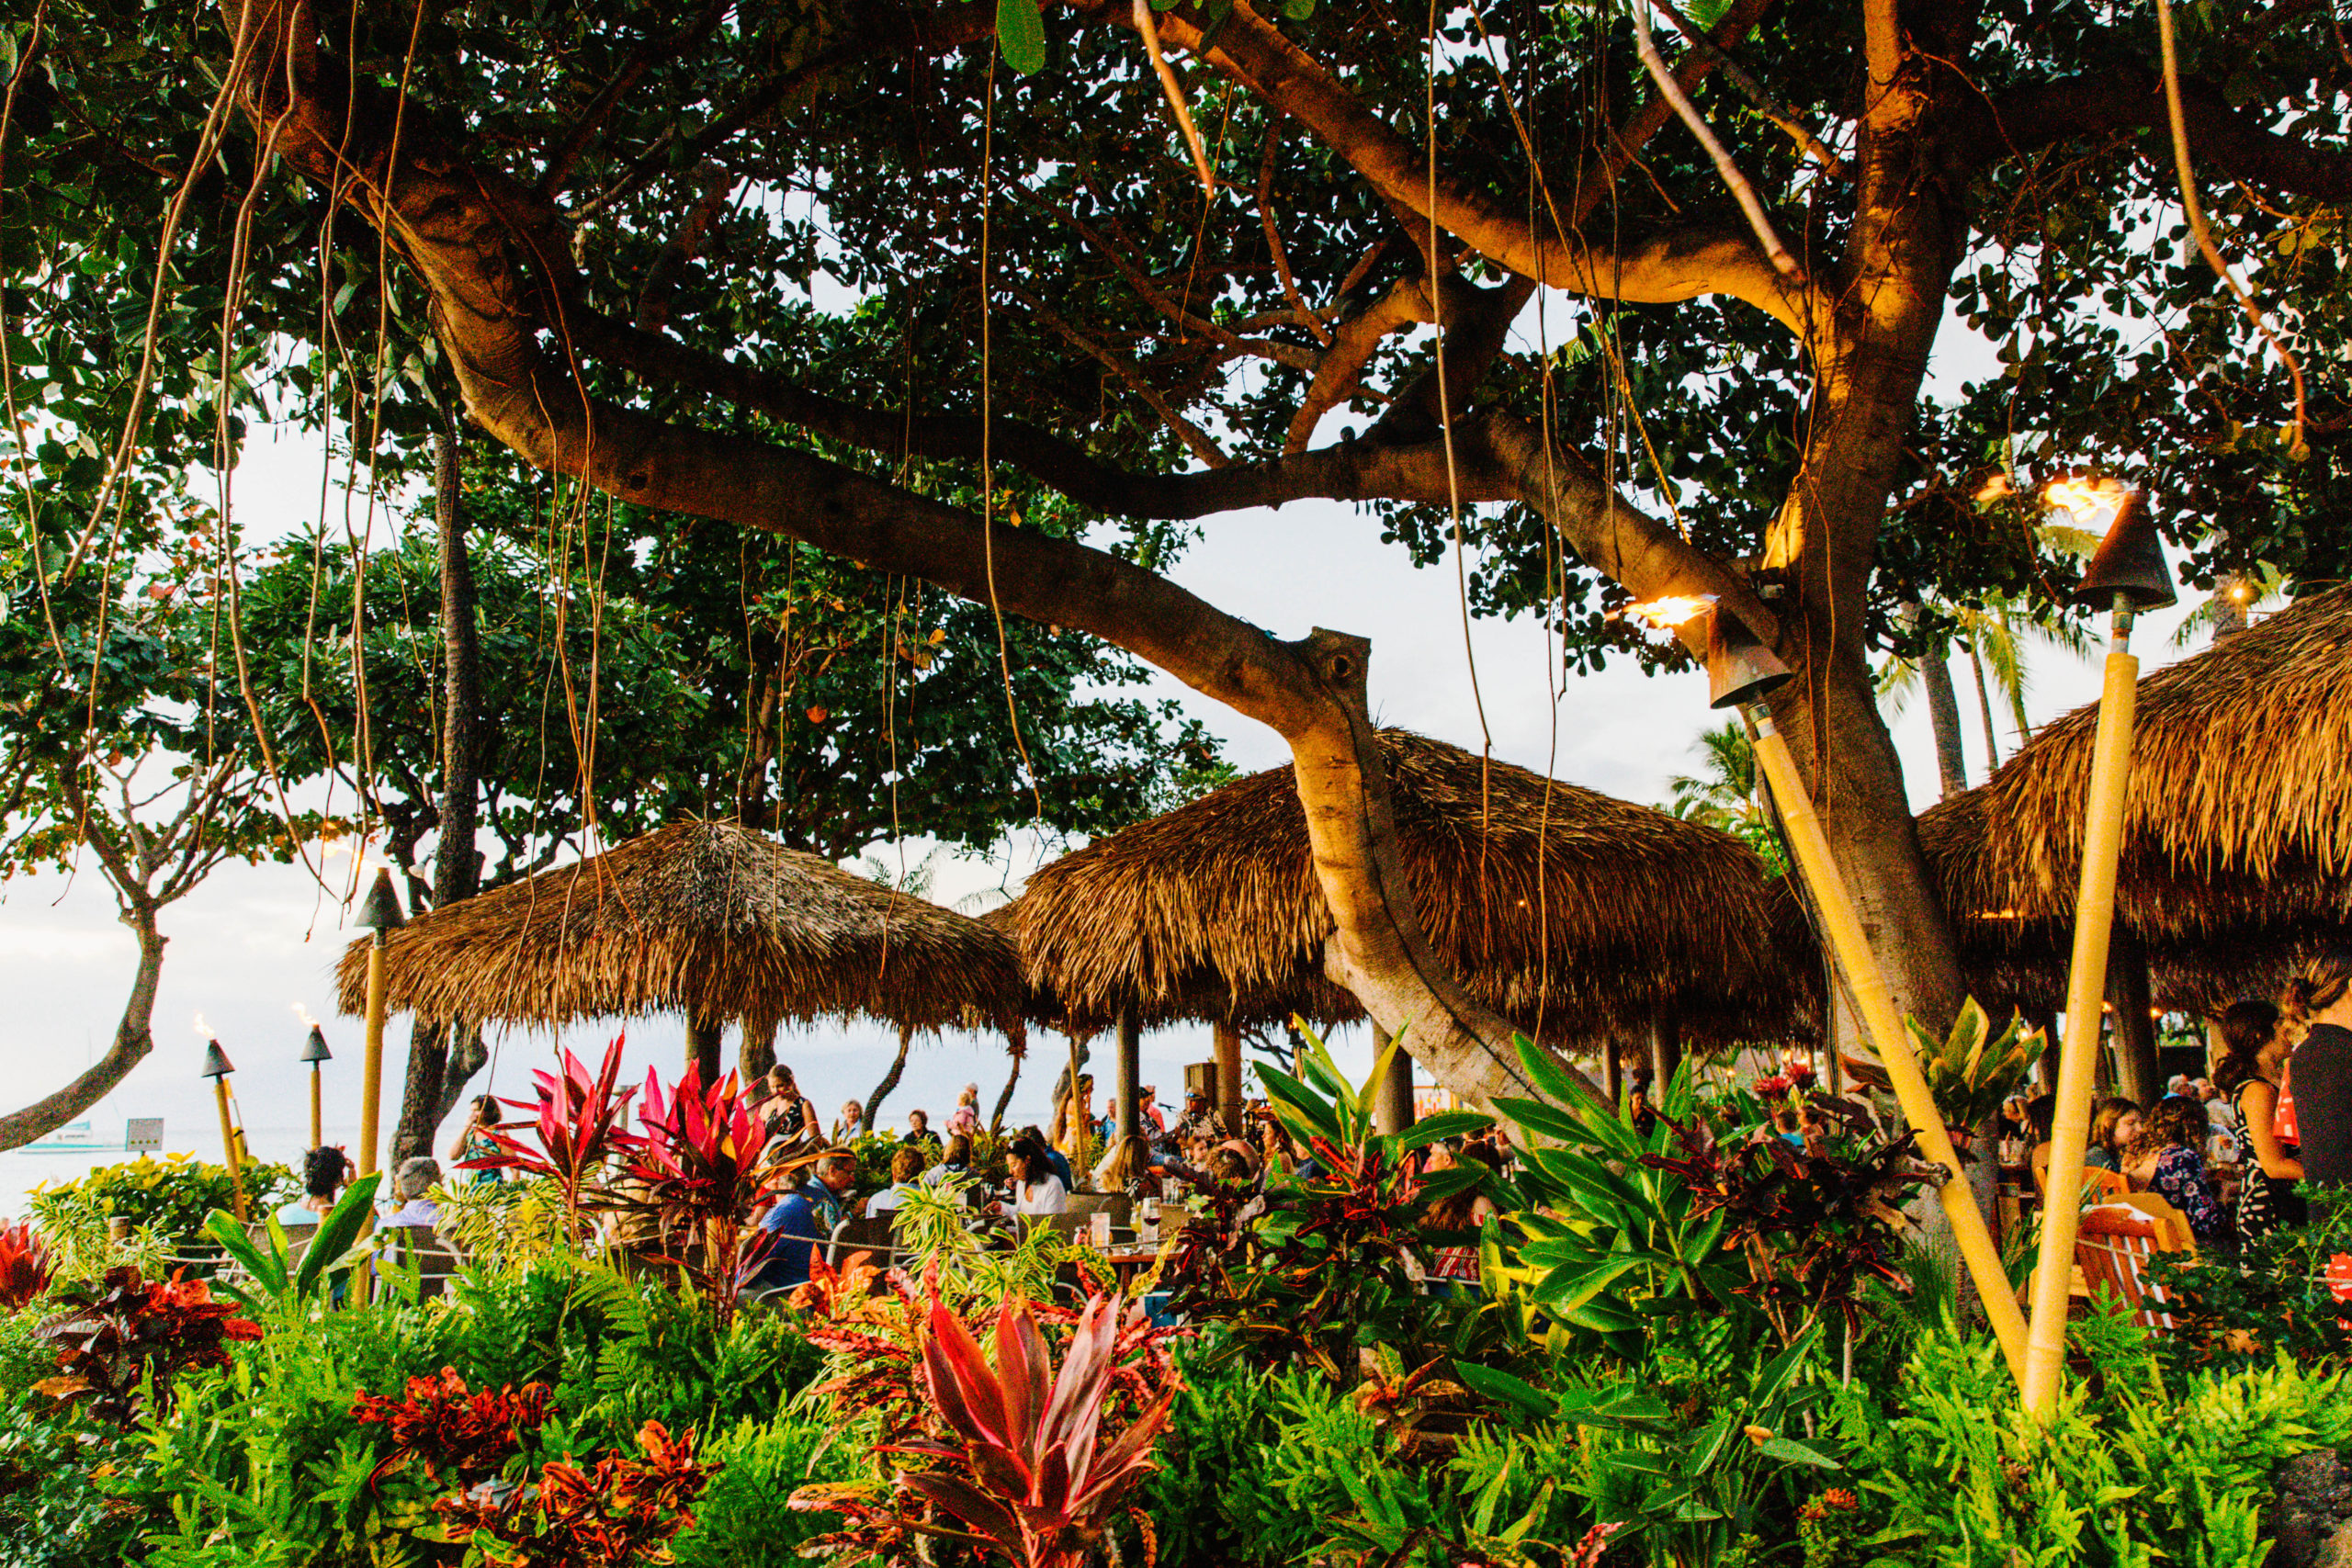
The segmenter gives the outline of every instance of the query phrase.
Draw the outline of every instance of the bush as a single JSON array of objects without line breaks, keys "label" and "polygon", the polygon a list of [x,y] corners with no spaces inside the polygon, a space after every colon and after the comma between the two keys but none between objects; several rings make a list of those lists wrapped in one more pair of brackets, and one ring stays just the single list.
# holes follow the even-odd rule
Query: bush
[{"label": "bush", "polygon": [[680,1568],[760,1568],[792,1561],[800,1544],[842,1525],[839,1515],[791,1509],[786,1500],[801,1485],[863,1479],[870,1464],[870,1435],[844,1427],[821,1403],[795,1406],[767,1421],[746,1416],[706,1447],[706,1457],[723,1467],[695,1507],[697,1525],[678,1538],[673,1547]]},{"label": "bush", "polygon": [[[175,1153],[160,1160],[151,1156],[93,1170],[76,1182],[41,1184],[29,1197],[29,1206],[47,1230],[86,1229],[93,1220],[101,1227],[111,1217],[128,1217],[135,1227],[146,1227],[175,1249],[197,1244],[209,1246],[203,1234],[206,1218],[213,1209],[232,1209],[233,1189],[227,1168]],[[243,1168],[248,1214],[259,1215],[289,1201],[299,1191],[299,1184],[287,1166],[257,1162]]]},{"label": "bush", "polygon": [[1274,1379],[1247,1363],[1189,1348],[1176,1360],[1186,1385],[1173,1406],[1173,1419],[1160,1444],[1160,1468],[1145,1484],[1140,1504],[1158,1528],[1160,1560],[1165,1568],[1216,1568],[1259,1558],[1259,1540],[1251,1532],[1284,1510],[1271,1491],[1267,1471],[1272,1450],[1280,1439]]}]

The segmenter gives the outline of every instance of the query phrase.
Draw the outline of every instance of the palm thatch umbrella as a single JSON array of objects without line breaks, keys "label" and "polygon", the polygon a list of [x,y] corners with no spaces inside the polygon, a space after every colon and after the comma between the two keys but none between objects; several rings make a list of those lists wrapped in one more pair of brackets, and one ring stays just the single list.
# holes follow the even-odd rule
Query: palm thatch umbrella
[{"label": "palm thatch umbrella", "polygon": [[[1393,728],[1380,733],[1406,880],[1431,943],[1481,1003],[1556,1045],[1593,1043],[1675,1015],[1684,1033],[1724,1041],[1785,1039],[1812,1029],[1818,989],[1776,952],[1761,863],[1747,847],[1722,832]],[[1122,830],[1040,869],[1028,882],[1016,919],[1026,975],[1072,1027],[1099,1029],[1129,1011],[1142,1026],[1203,1020],[1244,1028],[1280,1022],[1295,1012],[1325,1024],[1361,1019],[1361,1007],[1323,975],[1323,945],[1336,927],[1316,880],[1304,813],[1287,765],[1231,784],[1169,814]]]},{"label": "palm thatch umbrella", "polygon": [[[2352,934],[2352,840],[2341,826],[2352,817],[2352,588],[2310,593],[2284,612],[2141,680],[2117,897],[2117,930],[2145,960],[2156,1005],[2206,1012],[2237,996],[2270,990],[2299,945]],[[1920,817],[1921,845],[1953,919],[1964,966],[1983,1000],[2002,995],[2033,1010],[2051,1011],[2063,1002],[2096,712],[2090,704],[2046,726],[1984,785],[1940,803]]]},{"label": "palm thatch umbrella", "polygon": [[[747,1053],[783,1022],[869,1015],[917,1032],[989,1024],[1022,1046],[1023,993],[1017,950],[1001,931],[909,894],[888,888],[729,821],[680,821],[598,854],[422,916],[390,936],[387,954],[390,1007],[432,1021],[503,1021],[552,1029],[579,1020],[679,1012],[705,1026],[742,1019]],[[365,1010],[366,941],[350,945],[337,967],[341,1007],[353,1014]]]}]

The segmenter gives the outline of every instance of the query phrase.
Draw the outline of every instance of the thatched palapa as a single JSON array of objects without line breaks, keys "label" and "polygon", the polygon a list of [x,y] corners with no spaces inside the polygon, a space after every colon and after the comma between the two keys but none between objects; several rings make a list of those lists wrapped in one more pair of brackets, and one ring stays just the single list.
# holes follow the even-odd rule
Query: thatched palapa
[{"label": "thatched palapa", "polygon": [[[2261,987],[2292,944],[2352,930],[2352,588],[2312,593],[2264,622],[2140,681],[2117,901],[2117,921],[2145,946],[2160,999],[2195,1008]],[[2020,994],[2061,995],[2080,862],[2082,818],[2098,712],[2093,703],[2049,724],[1985,784],[1931,808],[1919,818],[1923,849],[1947,898],[1969,967],[2007,973]],[[2243,964],[2256,969],[2243,988],[2231,980]]]},{"label": "thatched palapa", "polygon": [[[1761,863],[1745,845],[1716,830],[1393,728],[1380,733],[1405,876],[1431,943],[1482,1004],[1559,1045],[1643,1030],[1663,1014],[1675,1016],[1686,1035],[1724,1040],[1784,1038],[1807,1027],[1817,987],[1774,951]],[[1324,1024],[1361,1018],[1355,999],[1324,977],[1323,945],[1335,928],[1315,876],[1303,808],[1287,765],[1234,783],[1165,816],[1131,827],[1038,870],[1019,902],[1018,930],[1026,972],[1075,1025],[1102,1026],[1131,1006],[1146,1026],[1195,1019],[1260,1026],[1297,1012]]]},{"label": "thatched palapa", "polygon": [[[1023,990],[1017,951],[1004,933],[919,897],[890,889],[730,822],[686,821],[420,918],[390,935],[387,955],[391,1009],[438,1021],[503,1021],[551,1028],[580,1020],[676,1011],[708,1020],[745,1019],[763,1024],[865,1014],[919,1032],[969,1025],[991,1025],[1019,1038]],[[338,966],[341,1006],[353,1014],[365,1010],[366,939],[348,946]]]}]

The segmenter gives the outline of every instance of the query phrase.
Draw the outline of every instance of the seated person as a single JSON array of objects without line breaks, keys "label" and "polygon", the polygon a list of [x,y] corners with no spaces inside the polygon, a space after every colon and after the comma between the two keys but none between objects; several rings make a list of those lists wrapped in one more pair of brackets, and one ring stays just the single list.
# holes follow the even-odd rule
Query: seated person
[{"label": "seated person", "polygon": [[891,1213],[902,1207],[907,1193],[922,1187],[922,1178],[928,1163],[923,1150],[910,1143],[903,1144],[893,1153],[891,1166],[892,1186],[874,1194],[865,1201],[865,1212],[870,1218]]},{"label": "seated person", "polygon": [[402,1161],[393,1175],[392,1194],[396,1206],[379,1221],[382,1228],[409,1227],[430,1229],[437,1225],[440,1214],[437,1204],[427,1195],[441,1180],[441,1168],[432,1157],[420,1156]]},{"label": "seated person", "polygon": [[2210,1129],[2203,1102],[2190,1095],[2175,1095],[2161,1100],[2150,1120],[2152,1134],[2161,1147],[2153,1166],[2149,1188],[2176,1207],[2187,1219],[2198,1242],[2208,1245],[2222,1240],[2228,1230],[2228,1220],[2212,1192],[2201,1153]]},{"label": "seated person", "polygon": [[347,1156],[338,1147],[322,1146],[310,1151],[303,1161],[304,1196],[278,1210],[276,1217],[282,1227],[314,1227],[321,1224],[356,1172]]},{"label": "seated person", "polygon": [[1046,1158],[1046,1151],[1035,1141],[1025,1137],[1015,1140],[1009,1151],[1012,1196],[1011,1205],[998,1204],[995,1212],[1026,1215],[1055,1215],[1067,1212],[1069,1190]]},{"label": "seated person", "polygon": [[928,1111],[919,1108],[909,1111],[909,1128],[901,1139],[902,1144],[936,1153],[940,1147],[939,1137],[930,1130]]},{"label": "seated person", "polygon": [[1106,1193],[1124,1193],[1136,1201],[1158,1192],[1157,1182],[1153,1179],[1149,1143],[1141,1136],[1131,1135],[1118,1141],[1091,1174],[1096,1191]]},{"label": "seated person", "polygon": [[829,1240],[834,1227],[845,1216],[847,1197],[856,1180],[856,1158],[845,1149],[833,1148],[820,1156],[805,1183],[773,1207],[761,1222],[761,1233],[776,1237],[768,1258],[749,1283],[755,1290],[788,1290],[808,1282],[816,1249]]},{"label": "seated person", "polygon": [[1074,1174],[1067,1156],[1052,1146],[1039,1129],[1033,1124],[1023,1129],[1017,1141],[1027,1141],[1036,1147],[1050,1170],[1059,1180],[1066,1192],[1075,1188]]}]

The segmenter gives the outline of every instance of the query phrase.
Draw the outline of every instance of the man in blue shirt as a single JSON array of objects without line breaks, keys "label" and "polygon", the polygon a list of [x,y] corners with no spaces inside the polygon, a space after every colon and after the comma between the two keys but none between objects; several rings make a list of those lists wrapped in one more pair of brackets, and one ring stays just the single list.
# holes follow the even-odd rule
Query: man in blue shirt
[{"label": "man in blue shirt", "polygon": [[856,1181],[856,1161],[848,1151],[834,1149],[819,1157],[812,1176],[799,1188],[775,1205],[761,1222],[760,1231],[779,1236],[766,1262],[753,1278],[750,1288],[756,1290],[791,1289],[808,1282],[815,1248],[829,1239],[833,1228],[845,1215],[847,1196]]}]

